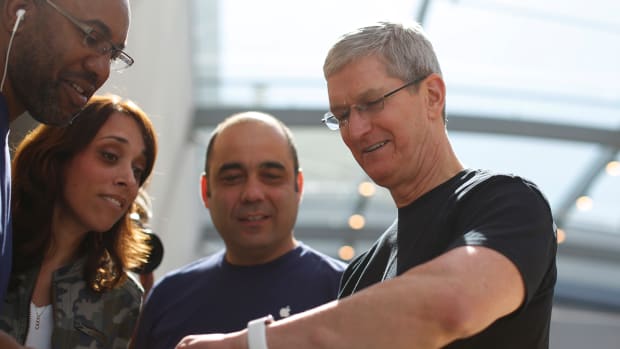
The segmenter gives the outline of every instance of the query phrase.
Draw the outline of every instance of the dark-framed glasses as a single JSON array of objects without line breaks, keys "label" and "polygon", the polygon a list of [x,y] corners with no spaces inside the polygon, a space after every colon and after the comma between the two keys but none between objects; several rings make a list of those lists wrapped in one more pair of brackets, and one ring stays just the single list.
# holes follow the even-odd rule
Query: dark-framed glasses
[{"label": "dark-framed glasses", "polygon": [[361,104],[354,104],[350,106],[351,107],[340,112],[335,113],[331,111],[326,112],[321,120],[330,130],[337,130],[342,127],[346,126],[352,109],[354,109],[359,113],[375,113],[384,109],[385,101],[387,98],[408,87],[416,84],[424,80],[428,76],[426,76],[410,81],[399,87],[385,94],[379,98],[369,102]]},{"label": "dark-framed glasses", "polygon": [[81,21],[70,14],[65,10],[54,3],[50,0],[45,1],[60,14],[72,23],[84,34],[83,43],[88,48],[92,49],[102,55],[108,55],[110,58],[110,69],[117,71],[125,69],[133,65],[134,59],[121,49],[106,38],[103,34],[99,32],[93,27]]}]

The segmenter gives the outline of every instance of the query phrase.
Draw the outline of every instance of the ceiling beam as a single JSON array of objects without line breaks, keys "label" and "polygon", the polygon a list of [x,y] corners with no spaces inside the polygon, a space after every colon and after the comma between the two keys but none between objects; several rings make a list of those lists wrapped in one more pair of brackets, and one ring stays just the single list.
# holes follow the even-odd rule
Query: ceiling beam
[{"label": "ceiling beam", "polygon": [[[542,138],[560,141],[579,142],[599,144],[609,148],[620,149],[620,129],[609,129],[591,126],[562,124],[545,121],[536,121],[543,118],[532,117],[527,119],[514,117],[494,117],[464,113],[453,112],[448,114],[448,131],[494,134],[512,136]],[[212,127],[232,114],[249,110],[262,111],[273,115],[281,120],[290,127],[301,126],[312,126],[323,127],[320,120],[325,111],[320,109],[297,109],[275,108],[240,107],[218,107],[200,108],[196,110],[194,120],[194,128],[207,127]]]}]

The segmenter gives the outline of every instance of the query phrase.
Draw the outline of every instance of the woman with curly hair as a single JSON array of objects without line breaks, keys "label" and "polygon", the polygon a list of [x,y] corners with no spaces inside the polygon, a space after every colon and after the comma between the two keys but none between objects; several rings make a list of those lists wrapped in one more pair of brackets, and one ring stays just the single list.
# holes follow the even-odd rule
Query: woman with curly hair
[{"label": "woman with curly hair", "polygon": [[153,168],[157,152],[157,142],[153,125],[145,113],[134,103],[113,95],[93,97],[75,121],[67,127],[61,128],[42,125],[33,130],[17,148],[13,162],[13,188],[14,264],[9,290],[0,318],[0,328],[13,336],[21,343],[34,348],[127,348],[137,320],[141,304],[142,288],[127,272],[144,264],[150,251],[147,237],[130,219],[138,191],[146,182]]}]

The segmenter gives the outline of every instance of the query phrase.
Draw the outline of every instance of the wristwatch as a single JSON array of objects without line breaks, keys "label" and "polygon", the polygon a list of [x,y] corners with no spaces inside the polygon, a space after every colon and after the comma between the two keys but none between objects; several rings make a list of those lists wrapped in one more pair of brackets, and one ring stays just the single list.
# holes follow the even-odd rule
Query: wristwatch
[{"label": "wristwatch", "polygon": [[249,321],[247,326],[248,332],[248,349],[268,349],[266,338],[266,325],[272,323],[273,319],[272,315],[268,315],[254,320]]}]

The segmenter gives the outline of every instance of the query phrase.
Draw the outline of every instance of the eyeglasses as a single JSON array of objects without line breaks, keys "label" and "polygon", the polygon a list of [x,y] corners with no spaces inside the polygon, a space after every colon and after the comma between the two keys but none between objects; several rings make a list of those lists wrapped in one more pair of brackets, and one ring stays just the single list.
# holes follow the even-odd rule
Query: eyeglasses
[{"label": "eyeglasses", "polygon": [[428,76],[425,76],[409,82],[385,94],[381,97],[375,100],[362,104],[353,104],[350,108],[345,110],[341,113],[334,113],[330,111],[325,113],[321,121],[323,123],[331,130],[336,130],[347,125],[352,108],[356,110],[360,113],[366,112],[373,113],[383,110],[385,103],[385,99],[408,87],[416,84],[424,80]]},{"label": "eyeglasses", "polygon": [[116,71],[125,69],[133,65],[134,59],[117,46],[105,38],[103,34],[97,32],[95,28],[79,20],[57,5],[50,0],[46,0],[47,3],[59,13],[75,25],[79,29],[84,33],[83,44],[88,48],[92,49],[102,55],[110,55],[110,69]]}]

